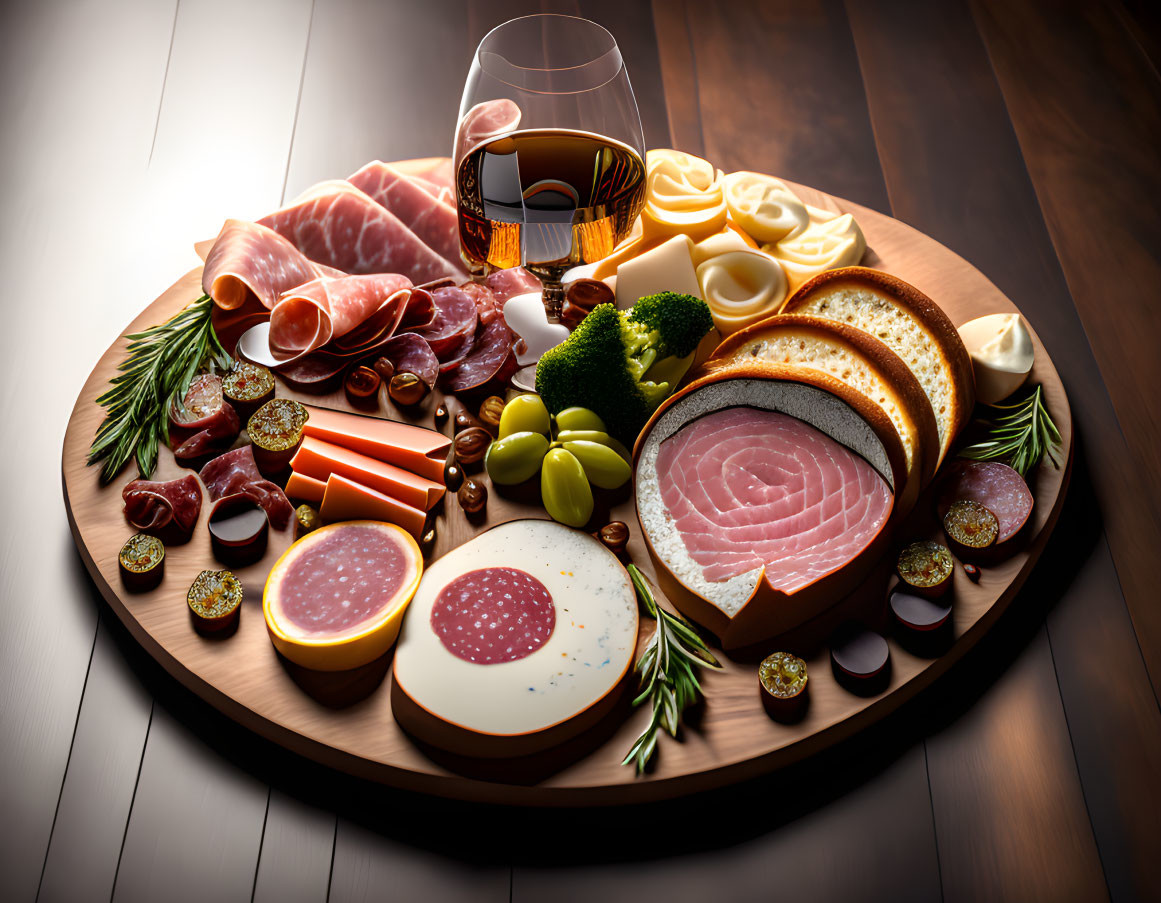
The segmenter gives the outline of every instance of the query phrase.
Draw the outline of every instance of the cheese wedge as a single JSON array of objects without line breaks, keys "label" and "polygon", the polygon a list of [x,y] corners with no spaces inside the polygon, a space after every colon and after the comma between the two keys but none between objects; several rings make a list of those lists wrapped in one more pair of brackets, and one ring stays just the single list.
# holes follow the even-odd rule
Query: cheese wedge
[{"label": "cheese wedge", "polygon": [[301,446],[290,463],[293,471],[318,480],[325,480],[336,473],[425,511],[431,508],[445,493],[444,486],[391,464],[378,460],[343,447],[308,436],[304,438]]},{"label": "cheese wedge", "polygon": [[677,235],[637,257],[622,264],[617,271],[616,294],[616,304],[619,309],[628,310],[639,298],[661,292],[668,291],[688,294],[701,299],[702,293],[691,258],[692,242],[687,235]]},{"label": "cheese wedge", "polygon": [[330,523],[353,520],[371,520],[387,522],[401,527],[418,540],[422,535],[426,520],[426,512],[403,503],[391,497],[333,472],[326,482],[320,510],[321,519]]},{"label": "cheese wedge", "polygon": [[442,482],[444,465],[451,442],[449,438],[436,431],[408,424],[307,405],[309,416],[303,435],[323,440],[400,467],[431,480]]},{"label": "cheese wedge", "polygon": [[292,471],[285,488],[285,494],[289,498],[315,504],[322,503],[326,486],[325,481],[306,476]]}]

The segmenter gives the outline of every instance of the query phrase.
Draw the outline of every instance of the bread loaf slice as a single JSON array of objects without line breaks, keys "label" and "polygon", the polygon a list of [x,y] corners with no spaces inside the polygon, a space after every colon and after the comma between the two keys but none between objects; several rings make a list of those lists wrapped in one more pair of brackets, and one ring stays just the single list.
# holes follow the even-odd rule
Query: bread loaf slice
[{"label": "bread loaf slice", "polygon": [[[888,415],[903,445],[907,461],[909,490],[915,493],[933,477],[939,459],[940,441],[933,409],[921,385],[899,356],[872,335],[842,323],[813,316],[784,314],[765,319],[732,335],[720,344],[705,366],[706,372],[723,367],[741,366],[756,361],[790,364],[823,371],[871,399]],[[909,492],[903,492],[903,504],[910,506]]]},{"label": "bread loaf slice", "polygon": [[958,432],[970,419],[974,403],[974,386],[971,360],[951,320],[932,300],[910,284],[880,271],[862,267],[847,267],[823,273],[803,285],[783,306],[782,313],[815,316],[844,323],[870,334],[886,345],[901,358],[914,375],[929,399],[937,424],[940,445],[939,462],[945,458]]}]

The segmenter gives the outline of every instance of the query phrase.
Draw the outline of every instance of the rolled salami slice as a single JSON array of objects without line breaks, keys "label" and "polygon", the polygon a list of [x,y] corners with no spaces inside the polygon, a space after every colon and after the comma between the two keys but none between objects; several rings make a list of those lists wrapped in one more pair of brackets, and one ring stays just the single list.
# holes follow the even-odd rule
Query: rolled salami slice
[{"label": "rolled salami slice", "polygon": [[429,325],[416,329],[415,333],[426,340],[432,350],[441,361],[446,361],[450,355],[462,348],[465,337],[474,335],[478,321],[478,310],[475,298],[463,288],[456,286],[446,286],[435,289],[432,293],[434,304],[434,316]]},{"label": "rolled salami slice", "polygon": [[229,496],[240,495],[252,500],[264,509],[271,524],[276,530],[284,530],[294,509],[280,487],[261,476],[254,459],[252,446],[248,445],[213,458],[199,473],[210,494],[211,501],[216,502]]},{"label": "rolled salami slice", "polygon": [[197,522],[202,502],[201,489],[196,476],[189,474],[179,479],[165,482],[138,479],[127,484],[122,493],[126,519],[137,529],[152,533],[177,531],[181,538],[188,538]]},{"label": "rolled salami slice", "polygon": [[938,510],[941,521],[954,501],[963,499],[977,502],[988,509],[995,515],[999,525],[997,545],[1016,535],[1027,522],[1034,506],[1034,499],[1024,479],[1013,468],[998,462],[978,462],[958,460],[947,465],[940,487]]}]

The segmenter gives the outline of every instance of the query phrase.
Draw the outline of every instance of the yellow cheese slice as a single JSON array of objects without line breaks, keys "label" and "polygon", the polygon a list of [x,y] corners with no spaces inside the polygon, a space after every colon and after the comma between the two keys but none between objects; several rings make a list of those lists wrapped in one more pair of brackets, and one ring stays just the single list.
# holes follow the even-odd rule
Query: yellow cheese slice
[{"label": "yellow cheese slice", "polygon": [[717,330],[724,336],[776,313],[784,301],[787,291],[787,279],[778,261],[762,251],[729,251],[708,259],[697,268],[697,275],[705,299],[710,308]]}]

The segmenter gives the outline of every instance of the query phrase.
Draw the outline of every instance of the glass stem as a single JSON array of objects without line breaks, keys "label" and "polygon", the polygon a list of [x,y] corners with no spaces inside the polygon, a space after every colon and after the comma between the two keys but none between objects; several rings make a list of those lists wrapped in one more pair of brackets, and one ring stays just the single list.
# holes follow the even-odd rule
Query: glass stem
[{"label": "glass stem", "polygon": [[543,303],[547,318],[550,323],[560,323],[561,313],[565,295],[564,286],[558,281],[544,281],[543,286]]}]

